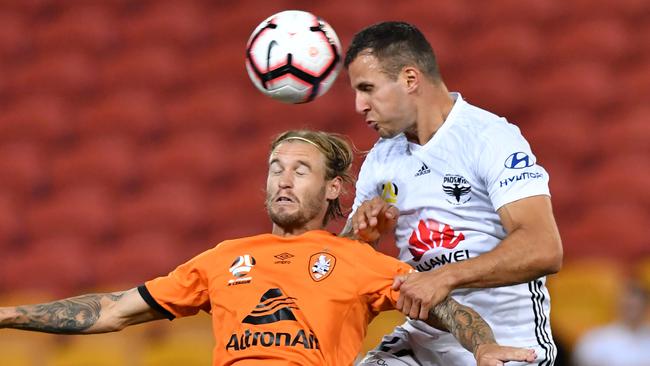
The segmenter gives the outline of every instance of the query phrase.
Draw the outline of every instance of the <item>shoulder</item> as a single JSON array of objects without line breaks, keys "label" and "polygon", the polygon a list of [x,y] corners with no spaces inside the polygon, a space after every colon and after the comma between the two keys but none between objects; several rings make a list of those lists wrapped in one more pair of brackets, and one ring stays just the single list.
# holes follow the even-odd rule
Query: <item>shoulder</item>
[{"label": "shoulder", "polygon": [[398,159],[406,153],[408,148],[408,143],[404,135],[402,134],[390,139],[384,138],[380,138],[369,151],[364,161],[364,164],[368,163],[383,164]]},{"label": "shoulder", "polygon": [[505,117],[499,116],[489,111],[465,102],[457,126],[459,129],[464,130],[468,133],[468,138],[471,138],[486,141],[492,137],[516,134],[520,134],[518,127],[508,121]]},{"label": "shoulder", "polygon": [[272,235],[266,234],[257,235],[248,237],[236,238],[222,241],[212,248],[205,251],[197,257],[220,257],[228,253],[240,253],[244,249],[249,250],[256,247],[255,245],[263,242],[266,243],[278,240]]}]

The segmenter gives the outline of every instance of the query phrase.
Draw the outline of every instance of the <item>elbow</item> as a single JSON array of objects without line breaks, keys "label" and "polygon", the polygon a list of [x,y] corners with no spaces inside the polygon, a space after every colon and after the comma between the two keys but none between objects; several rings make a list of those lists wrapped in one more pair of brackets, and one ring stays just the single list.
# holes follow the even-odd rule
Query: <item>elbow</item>
[{"label": "elbow", "polygon": [[545,252],[540,262],[542,265],[541,269],[544,275],[548,275],[557,273],[561,270],[563,262],[563,250],[561,240],[559,237],[553,239],[551,245],[548,247],[553,248]]}]

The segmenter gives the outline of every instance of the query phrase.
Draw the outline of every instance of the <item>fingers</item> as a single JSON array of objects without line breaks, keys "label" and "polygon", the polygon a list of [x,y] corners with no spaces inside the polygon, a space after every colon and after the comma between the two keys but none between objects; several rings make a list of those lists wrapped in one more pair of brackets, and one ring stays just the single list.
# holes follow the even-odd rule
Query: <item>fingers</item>
[{"label": "fingers", "polygon": [[400,310],[403,314],[407,315],[410,313],[411,305],[411,299],[407,297],[404,297],[400,295],[400,297],[398,301],[401,300],[401,306],[397,309]]},{"label": "fingers", "polygon": [[412,319],[418,319],[420,312],[420,310],[421,304],[419,299],[413,299],[411,302],[411,306],[407,315]]},{"label": "fingers", "polygon": [[[353,227],[356,233],[359,230],[363,230],[369,227],[373,227],[377,225],[380,212],[388,210],[390,206],[378,196],[368,201],[364,201],[358,208],[353,216]],[[396,217],[399,211],[394,207],[390,212],[390,217]]]},{"label": "fingers", "polygon": [[488,349],[482,354],[479,360],[479,366],[490,365],[503,365],[503,362],[511,361],[532,362],[536,360],[537,356],[534,350],[523,348],[494,345],[487,346]]},{"label": "fingers", "polygon": [[429,313],[431,308],[425,303],[421,303],[420,309],[418,317],[421,320],[427,320],[429,316]]},{"label": "fingers", "polygon": [[397,218],[399,215],[399,211],[396,206],[388,205],[385,211],[385,217],[389,219],[397,219]]},{"label": "fingers", "polygon": [[395,276],[392,286],[392,290],[397,291],[398,291],[403,283],[407,280],[408,276],[409,275],[397,275],[399,276]]}]

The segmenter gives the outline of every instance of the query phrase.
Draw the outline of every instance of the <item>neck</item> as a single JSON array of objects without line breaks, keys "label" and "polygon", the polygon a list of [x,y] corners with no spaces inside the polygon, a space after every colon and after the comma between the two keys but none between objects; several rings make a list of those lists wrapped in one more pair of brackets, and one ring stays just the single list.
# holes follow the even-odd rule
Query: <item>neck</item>
[{"label": "neck", "polygon": [[432,138],[446,120],[454,104],[454,100],[449,95],[449,93],[444,83],[440,82],[439,84],[433,84],[427,93],[429,97],[420,99],[417,108],[418,112],[414,126],[411,130],[405,131],[405,135],[409,141],[424,145]]},{"label": "neck", "polygon": [[306,224],[298,227],[282,226],[278,226],[280,225],[273,223],[272,234],[277,236],[284,237],[291,237],[298,236],[310,231],[317,230],[324,230],[323,225]]}]

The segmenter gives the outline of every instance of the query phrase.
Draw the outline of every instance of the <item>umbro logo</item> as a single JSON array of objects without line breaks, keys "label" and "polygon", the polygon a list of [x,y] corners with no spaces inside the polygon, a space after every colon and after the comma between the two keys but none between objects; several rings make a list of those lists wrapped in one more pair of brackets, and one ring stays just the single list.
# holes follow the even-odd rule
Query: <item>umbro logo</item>
[{"label": "umbro logo", "polygon": [[415,177],[417,177],[423,175],[428,174],[431,172],[428,166],[424,163],[423,163],[421,167],[415,175]]},{"label": "umbro logo", "polygon": [[289,264],[292,262],[288,259],[295,257],[292,254],[285,252],[282,253],[274,256],[278,260],[273,263],[276,264]]}]

